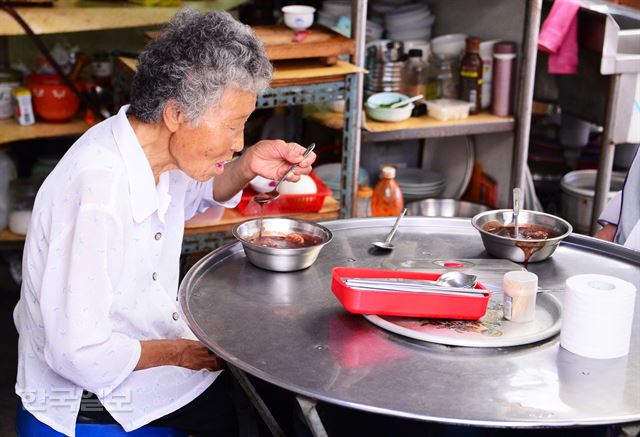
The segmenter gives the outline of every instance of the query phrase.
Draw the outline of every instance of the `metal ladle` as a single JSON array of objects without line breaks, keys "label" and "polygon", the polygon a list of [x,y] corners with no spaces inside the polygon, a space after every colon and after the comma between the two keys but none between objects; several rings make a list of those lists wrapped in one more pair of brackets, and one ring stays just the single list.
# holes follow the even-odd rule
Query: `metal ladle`
[{"label": "metal ladle", "polygon": [[392,229],[386,238],[383,242],[373,242],[372,244],[378,248],[384,250],[392,250],[394,247],[391,242],[399,226],[401,220],[406,213],[408,208],[404,208],[400,215],[398,216],[394,225]]},{"label": "metal ladle", "polygon": [[[256,194],[253,198],[254,201],[260,204],[264,204],[272,201],[276,199],[280,196],[278,189],[281,184],[287,177],[295,168],[299,164],[292,164],[289,168],[281,177],[276,183],[275,187],[269,192]],[[302,161],[312,152],[315,147],[315,143],[311,143],[306,149],[302,157]]]},{"label": "metal ladle", "polygon": [[518,217],[520,209],[520,188],[513,188],[513,218],[515,234],[515,238],[518,239],[519,237],[519,228]]}]

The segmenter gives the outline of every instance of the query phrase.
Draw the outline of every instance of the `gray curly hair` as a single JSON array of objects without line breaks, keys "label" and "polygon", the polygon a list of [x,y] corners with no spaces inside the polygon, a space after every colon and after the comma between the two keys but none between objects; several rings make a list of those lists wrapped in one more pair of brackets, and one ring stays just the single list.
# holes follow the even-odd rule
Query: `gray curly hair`
[{"label": "gray curly hair", "polygon": [[225,89],[230,87],[259,93],[271,82],[272,66],[267,57],[262,43],[250,27],[242,24],[225,12],[199,13],[186,8],[174,16],[158,37],[149,43],[138,59],[137,71],[131,89],[131,104],[128,112],[144,123],[158,122],[168,101],[175,100],[190,122],[197,122],[204,111],[219,102]]}]

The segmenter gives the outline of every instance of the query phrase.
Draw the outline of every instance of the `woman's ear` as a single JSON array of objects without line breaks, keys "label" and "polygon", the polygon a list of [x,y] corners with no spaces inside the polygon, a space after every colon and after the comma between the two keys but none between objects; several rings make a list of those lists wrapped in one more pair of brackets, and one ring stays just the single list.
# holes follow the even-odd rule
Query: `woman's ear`
[{"label": "woman's ear", "polygon": [[177,102],[174,100],[169,100],[165,105],[163,112],[163,120],[168,130],[173,133],[177,131],[180,125],[180,124],[184,123],[184,114]]}]

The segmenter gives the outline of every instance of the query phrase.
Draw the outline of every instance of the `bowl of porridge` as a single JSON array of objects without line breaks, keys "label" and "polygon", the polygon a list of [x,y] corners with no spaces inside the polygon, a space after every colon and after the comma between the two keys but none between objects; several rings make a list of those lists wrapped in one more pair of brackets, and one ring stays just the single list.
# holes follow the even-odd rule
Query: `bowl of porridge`
[{"label": "bowl of porridge", "polygon": [[249,220],[235,226],[232,231],[233,235],[241,242],[248,260],[258,267],[268,270],[280,272],[285,272],[301,270],[309,267],[314,263],[323,247],[331,241],[332,235],[330,230],[319,224],[302,220],[280,217],[267,217],[262,219],[258,218]]}]

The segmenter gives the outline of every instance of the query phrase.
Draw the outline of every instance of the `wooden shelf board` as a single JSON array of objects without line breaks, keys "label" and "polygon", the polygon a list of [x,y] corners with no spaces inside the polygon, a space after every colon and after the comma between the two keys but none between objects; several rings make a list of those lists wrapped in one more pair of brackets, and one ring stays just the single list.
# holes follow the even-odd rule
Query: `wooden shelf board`
[{"label": "wooden shelf board", "polygon": [[[274,88],[278,87],[300,85],[308,83],[317,83],[324,81],[343,80],[345,75],[365,71],[352,64],[342,61],[338,61],[335,65],[327,66],[317,60],[296,60],[294,61],[278,61],[275,65],[274,73],[272,83],[269,85]],[[136,70],[136,60],[128,58],[121,57],[116,59],[119,64],[119,68],[123,68],[125,72],[133,76]]]},{"label": "wooden shelf board", "polygon": [[76,119],[66,123],[49,123],[38,121],[35,124],[27,126],[21,126],[13,119],[4,119],[0,121],[0,144],[23,140],[64,136],[79,135],[85,132],[89,126],[82,120]]},{"label": "wooden shelf board", "polygon": [[24,242],[26,237],[26,236],[15,234],[11,232],[8,228],[4,229],[0,229],[0,243],[13,243]]},{"label": "wooden shelf board", "polygon": [[[66,33],[70,32],[128,28],[143,26],[159,25],[168,21],[180,8],[176,7],[152,7],[142,6],[126,2],[109,2],[74,0],[58,0],[53,7],[19,7],[15,9],[37,34]],[[245,0],[209,0],[205,1],[182,2],[181,7],[187,6],[201,10],[227,10],[242,4]],[[11,16],[3,13],[0,17],[0,36],[23,35],[24,31]]]},{"label": "wooden shelf board", "polygon": [[[294,42],[295,32],[283,25],[260,25],[252,27],[259,39],[263,42],[268,58],[272,61],[299,59],[320,58],[331,61],[325,65],[335,64],[335,57],[344,54],[354,55],[355,51],[355,40],[346,37],[324,26],[312,26],[310,34],[300,42]],[[159,35],[161,31],[149,31],[145,33],[146,40],[152,40]]]},{"label": "wooden shelf board", "polygon": [[[413,139],[459,135],[468,135],[512,131],[515,126],[515,119],[511,117],[500,117],[487,113],[481,113],[462,120],[440,121],[428,116],[414,117],[401,122],[388,123],[375,121],[366,117],[364,124],[364,129],[362,137],[363,141],[380,141]],[[318,112],[311,115],[311,119],[323,125],[333,129],[343,129],[344,114],[331,112]]]},{"label": "wooden shelf board", "polygon": [[[254,217],[243,215],[235,209],[226,209],[221,219],[214,223],[201,225],[198,227],[190,227],[188,221],[185,225],[185,236],[222,232],[231,230],[235,224],[245,221]],[[312,221],[318,221],[336,219],[339,215],[339,202],[335,199],[331,197],[326,197],[323,206],[319,212],[315,213],[283,214],[284,215]],[[25,241],[25,236],[15,234],[6,229],[0,230],[0,244],[13,243],[21,243]]]},{"label": "wooden shelf board", "polygon": [[[235,209],[227,209],[220,220],[210,225],[195,227],[190,227],[189,223],[186,224],[184,236],[187,236],[219,232],[229,231],[237,224],[256,217],[254,216],[245,216]],[[331,197],[326,197],[323,206],[319,212],[315,213],[283,214],[281,215],[312,221],[318,221],[336,219],[339,215],[339,202],[335,199]],[[268,216],[273,218],[273,215]]]}]

